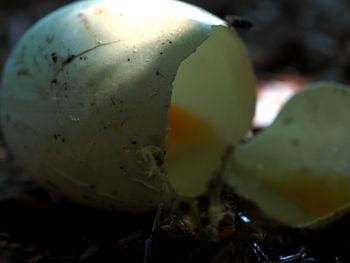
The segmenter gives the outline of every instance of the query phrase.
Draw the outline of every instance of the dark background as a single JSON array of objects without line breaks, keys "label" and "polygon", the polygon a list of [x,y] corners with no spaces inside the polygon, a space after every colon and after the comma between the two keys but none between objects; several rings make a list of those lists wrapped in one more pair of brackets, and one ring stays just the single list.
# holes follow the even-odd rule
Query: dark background
[{"label": "dark background", "polygon": [[[345,0],[306,0],[302,1],[280,0],[188,0],[201,6],[221,17],[230,14],[238,15],[246,17],[253,21],[255,26],[250,32],[245,33],[243,37],[247,44],[258,75],[262,74],[283,73],[296,73],[313,80],[334,80],[349,84],[350,58],[350,34],[349,30],[350,20],[348,13],[350,9],[350,2]],[[12,0],[10,1],[1,1],[0,6],[0,70],[10,50],[26,29],[32,24],[50,11],[71,1],[65,0],[52,0],[48,1],[40,0]]]}]

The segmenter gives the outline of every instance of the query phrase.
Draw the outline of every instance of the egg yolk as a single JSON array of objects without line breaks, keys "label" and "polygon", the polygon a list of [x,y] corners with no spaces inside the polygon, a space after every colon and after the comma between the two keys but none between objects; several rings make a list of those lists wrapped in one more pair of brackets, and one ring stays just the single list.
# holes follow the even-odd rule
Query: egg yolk
[{"label": "egg yolk", "polygon": [[307,171],[282,177],[286,179],[285,180],[276,184],[275,185],[282,194],[291,199],[296,201],[297,204],[310,214],[314,216],[321,216],[334,211],[336,209],[349,203],[350,197],[349,189],[350,185],[349,179],[345,176],[340,174],[311,174]]},{"label": "egg yolk", "polygon": [[168,178],[171,184],[176,190],[180,194],[188,196],[195,196],[204,192],[208,181],[215,169],[219,166],[221,157],[226,145],[222,139],[213,128],[209,122],[177,105],[173,105],[170,109],[168,117],[169,124],[168,141],[167,167],[168,171]]},{"label": "egg yolk", "polygon": [[170,154],[185,148],[192,146],[199,145],[204,142],[216,137],[215,132],[208,122],[199,117],[194,115],[177,105],[172,105],[170,109],[168,118],[169,122],[168,143],[168,151]]}]

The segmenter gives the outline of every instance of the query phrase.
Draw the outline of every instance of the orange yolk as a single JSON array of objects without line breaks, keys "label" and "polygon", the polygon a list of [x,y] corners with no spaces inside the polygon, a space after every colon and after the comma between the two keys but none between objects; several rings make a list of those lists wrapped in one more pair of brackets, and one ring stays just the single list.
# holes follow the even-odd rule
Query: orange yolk
[{"label": "orange yolk", "polygon": [[304,209],[314,215],[319,216],[329,213],[340,207],[349,203],[350,195],[348,190],[350,186],[349,179],[344,176],[335,174],[329,175],[312,175],[308,174],[302,174],[287,176],[288,179],[275,185],[283,194],[295,201]]},{"label": "orange yolk", "polygon": [[216,132],[209,122],[199,116],[192,113],[177,105],[172,105],[168,114],[168,124],[169,128],[167,141],[168,149],[167,161],[168,177],[171,184],[178,193],[188,196],[196,196],[206,191],[207,183],[213,172],[219,166],[221,156],[224,151],[226,144]]},{"label": "orange yolk", "polygon": [[170,152],[179,150],[185,147],[197,145],[208,141],[214,138],[215,133],[210,124],[201,118],[190,113],[178,106],[172,105],[169,111],[168,119],[169,121],[168,146],[168,151]]}]

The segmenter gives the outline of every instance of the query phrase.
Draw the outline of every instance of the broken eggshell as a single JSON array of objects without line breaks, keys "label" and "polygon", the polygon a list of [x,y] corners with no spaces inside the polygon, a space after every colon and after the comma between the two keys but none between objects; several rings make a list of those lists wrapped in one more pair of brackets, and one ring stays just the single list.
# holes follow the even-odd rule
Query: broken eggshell
[{"label": "broken eggshell", "polygon": [[234,154],[233,173],[227,177],[227,181],[237,192],[255,203],[268,215],[279,221],[290,225],[314,227],[330,223],[344,214],[348,213],[350,201],[350,141],[349,137],[350,123],[350,90],[348,86],[327,82],[322,82],[307,86],[288,101],[279,114],[272,125],[258,135],[249,143],[237,147]]},{"label": "broken eggshell", "polygon": [[164,0],[130,1],[95,0],[74,2],[48,15],[31,28],[22,38],[7,61],[3,74],[1,94],[1,122],[7,144],[18,161],[31,175],[49,189],[65,196],[76,202],[89,206],[137,213],[155,208],[160,200],[162,184],[169,181],[178,193],[187,196],[194,196],[204,191],[207,180],[218,165],[220,157],[227,144],[235,144],[248,129],[254,112],[255,94],[254,75],[244,45],[236,34],[224,21],[201,9],[181,2]]}]

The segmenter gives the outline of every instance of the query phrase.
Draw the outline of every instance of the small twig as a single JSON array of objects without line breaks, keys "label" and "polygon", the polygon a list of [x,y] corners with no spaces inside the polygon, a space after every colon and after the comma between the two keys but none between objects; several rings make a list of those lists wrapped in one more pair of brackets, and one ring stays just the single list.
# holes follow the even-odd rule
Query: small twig
[{"label": "small twig", "polygon": [[254,24],[249,18],[241,16],[233,15],[226,15],[224,18],[227,23],[232,27],[236,29],[240,34],[245,33],[249,31],[249,30],[253,28]]}]

